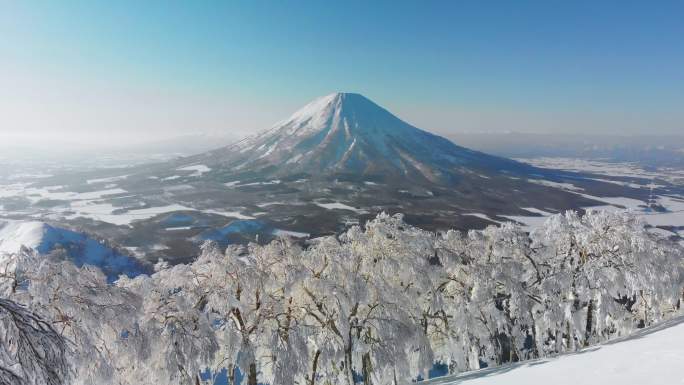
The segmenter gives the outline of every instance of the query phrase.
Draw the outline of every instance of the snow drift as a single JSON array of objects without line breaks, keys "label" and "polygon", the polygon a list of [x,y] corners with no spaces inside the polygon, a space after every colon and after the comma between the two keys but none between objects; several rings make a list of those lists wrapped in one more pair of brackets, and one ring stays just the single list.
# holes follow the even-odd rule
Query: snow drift
[{"label": "snow drift", "polygon": [[546,385],[550,383],[557,385],[597,384],[606,385],[641,385],[648,384],[671,385],[684,383],[684,374],[681,370],[681,365],[684,359],[684,318],[680,317],[637,332],[628,337],[614,340],[607,343],[581,350],[577,352],[546,359],[528,361],[517,364],[471,372],[459,376],[428,381],[424,385],[501,385]]}]

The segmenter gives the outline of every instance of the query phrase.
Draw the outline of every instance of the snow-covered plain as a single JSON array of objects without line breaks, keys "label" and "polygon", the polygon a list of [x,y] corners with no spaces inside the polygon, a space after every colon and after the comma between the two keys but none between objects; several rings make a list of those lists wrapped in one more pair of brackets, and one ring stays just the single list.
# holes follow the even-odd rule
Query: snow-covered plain
[{"label": "snow-covered plain", "polygon": [[537,167],[563,170],[581,172],[587,172],[612,176],[643,178],[658,178],[673,182],[681,182],[684,178],[684,170],[662,169],[654,171],[645,169],[637,164],[624,162],[618,163],[569,158],[555,158],[543,157],[541,158],[517,159],[519,161],[531,164]]},{"label": "snow-covered plain", "polygon": [[[682,237],[684,224],[684,196],[658,195],[654,194],[652,203],[662,206],[666,211],[656,211],[649,208],[649,202],[625,197],[601,197],[585,193],[583,189],[570,183],[561,183],[532,179],[527,180],[531,182],[560,189],[590,199],[605,203],[598,206],[588,206],[584,209],[617,211],[624,210],[630,211],[652,227],[651,231],[666,237],[676,235]],[[623,177],[634,178],[639,181],[650,180],[648,184],[640,184],[624,181],[618,181],[601,178],[590,178],[598,181],[617,184],[632,188],[652,189],[662,187],[653,181],[658,179],[667,181],[675,185],[684,185],[684,171],[669,169],[646,170],[634,163],[615,163],[563,158],[535,158],[518,160],[543,168],[550,168],[581,172],[588,172],[611,177]],[[534,212],[543,216],[527,216],[523,215],[503,217],[521,224],[530,229],[540,225],[550,213],[539,212],[524,208],[525,210]],[[674,228],[666,230],[656,226]]]},{"label": "snow-covered plain", "polygon": [[130,175],[122,175],[118,176],[102,178],[90,179],[85,182],[88,184],[106,183],[119,181],[127,178]]},{"label": "snow-covered plain", "polygon": [[306,238],[310,236],[310,234],[308,233],[292,231],[279,229],[274,229],[272,233],[276,236],[284,237],[301,238]]},{"label": "snow-covered plain", "polygon": [[579,187],[573,185],[569,183],[562,183],[545,180],[537,179],[528,179],[528,181],[537,184],[549,187],[553,187],[567,190],[576,191],[582,191],[583,189]]},{"label": "snow-covered plain", "polygon": [[559,385],[594,384],[609,385],[642,385],[646,384],[671,385],[684,383],[684,372],[681,367],[684,362],[684,317],[679,317],[638,332],[628,337],[619,339],[600,345],[584,349],[576,353],[562,355],[551,358],[528,361],[496,368],[479,370],[448,378],[440,378],[424,382],[423,384],[454,385],[458,384],[469,385],[546,385],[550,384]]},{"label": "snow-covered plain", "polygon": [[[654,228],[657,226],[671,226],[680,227],[684,226],[684,201],[679,198],[664,196],[656,198],[656,202],[664,207],[668,211],[662,212],[655,211],[648,209],[646,202],[635,199],[623,197],[600,197],[587,194],[580,194],[584,197],[605,203],[604,205],[583,207],[586,209],[597,210],[620,211],[629,211],[641,218],[644,222],[653,227],[653,231],[665,235],[669,232],[669,235],[678,235],[678,231],[671,231]],[[517,222],[523,225],[528,229],[538,227],[551,213],[541,214],[543,213],[537,212],[543,216],[502,216],[512,221]],[[530,211],[528,207],[524,209]],[[573,192],[571,189],[566,191]]]},{"label": "snow-covered plain", "polygon": [[244,220],[255,219],[255,218],[251,216],[245,215],[237,211],[225,211],[212,209],[208,209],[206,210],[202,210],[202,212],[210,214],[214,214],[223,216],[228,217],[240,219]]},{"label": "snow-covered plain", "polygon": [[188,176],[192,176],[191,177],[199,176],[204,175],[202,174],[212,171],[210,170],[212,169],[205,165],[192,165],[188,166],[177,168],[178,171],[192,171],[194,172]]},{"label": "snow-covered plain", "polygon": [[497,223],[501,222],[491,218],[485,214],[481,213],[465,213],[461,215],[470,216],[471,216],[479,218],[484,220],[489,221],[496,223]]},{"label": "snow-covered plain", "polygon": [[[193,211],[219,215],[231,218],[244,219],[253,219],[253,217],[244,215],[237,211],[201,210],[175,203],[157,206],[145,207],[142,201],[137,208],[135,204],[126,206],[115,206],[110,199],[133,198],[126,190],[112,185],[105,189],[83,192],[65,191],[65,186],[32,187],[30,183],[14,183],[9,185],[0,185],[0,198],[24,197],[33,204],[43,201],[61,201],[58,205],[50,209],[49,213],[43,215],[39,213],[31,214],[31,218],[57,220],[63,218],[69,219],[86,218],[121,226],[129,226],[135,221],[149,219],[162,214],[177,211]],[[127,176],[114,177],[88,181],[93,184],[106,182],[127,177]],[[174,189],[193,188],[188,185],[177,185]],[[198,166],[191,169],[207,172]],[[0,216],[2,216],[4,209],[0,209]]]},{"label": "snow-covered plain", "polygon": [[318,202],[314,204],[316,205],[329,210],[335,210],[335,209],[352,211],[361,214],[367,213],[367,211],[353,207],[349,205],[340,202],[324,203],[318,203]]}]

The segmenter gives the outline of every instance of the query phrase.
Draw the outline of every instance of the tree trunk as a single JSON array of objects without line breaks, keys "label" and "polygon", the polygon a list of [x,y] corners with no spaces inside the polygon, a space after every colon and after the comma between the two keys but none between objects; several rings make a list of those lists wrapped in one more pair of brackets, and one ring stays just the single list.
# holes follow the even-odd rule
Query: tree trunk
[{"label": "tree trunk", "polygon": [[592,329],[593,323],[593,315],[594,309],[593,300],[589,300],[587,311],[587,315],[585,331],[585,337],[584,346],[588,346],[590,344],[590,340],[592,333],[593,327]]},{"label": "tree trunk", "polygon": [[539,342],[536,323],[534,317],[532,310],[529,311],[531,322],[532,320],[532,324],[530,327],[531,332],[533,341],[533,346],[531,354],[531,357],[527,357],[527,359],[532,358],[538,358],[539,356]]},{"label": "tree trunk", "polygon": [[317,370],[318,362],[321,352],[320,350],[317,350],[314,357],[312,368],[311,376],[309,380],[309,385],[315,385],[315,383],[317,375]]},{"label": "tree trunk", "polygon": [[351,331],[350,329],[349,336],[350,341],[345,349],[345,369],[347,377],[347,381],[348,385],[354,385],[354,380],[352,366],[352,356]]},{"label": "tree trunk", "polygon": [[362,369],[364,385],[372,385],[372,376],[371,378],[372,370],[372,365],[371,358],[369,353],[364,353],[362,357]]},{"label": "tree trunk", "polygon": [[567,351],[574,351],[575,349],[574,337],[574,333],[571,328],[570,323],[569,321],[566,321],[567,339],[567,348],[566,346]]},{"label": "tree trunk", "polygon": [[257,374],[256,365],[255,363],[251,363],[249,367],[248,385],[257,385]]},{"label": "tree trunk", "polygon": [[235,380],[235,370],[234,365],[230,364],[228,368],[228,373],[229,384],[232,385],[236,385]]},{"label": "tree trunk", "polygon": [[563,334],[561,330],[556,330],[555,333],[555,353],[559,353],[563,352]]}]

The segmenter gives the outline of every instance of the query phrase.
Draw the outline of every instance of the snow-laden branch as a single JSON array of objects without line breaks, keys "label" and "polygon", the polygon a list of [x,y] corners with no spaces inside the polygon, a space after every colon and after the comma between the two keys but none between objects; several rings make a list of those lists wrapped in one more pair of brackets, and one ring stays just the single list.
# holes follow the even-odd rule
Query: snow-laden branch
[{"label": "snow-laden branch", "polygon": [[61,385],[69,383],[71,372],[71,368],[67,361],[67,341],[45,320],[25,307],[9,299],[0,298],[0,385],[36,385],[40,384],[53,385]]}]

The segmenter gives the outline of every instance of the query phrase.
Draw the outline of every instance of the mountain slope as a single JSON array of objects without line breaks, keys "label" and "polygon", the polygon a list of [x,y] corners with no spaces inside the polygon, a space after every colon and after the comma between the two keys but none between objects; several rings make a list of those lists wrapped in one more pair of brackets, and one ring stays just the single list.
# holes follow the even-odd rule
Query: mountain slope
[{"label": "mountain slope", "polygon": [[61,258],[68,259],[78,266],[86,264],[99,267],[107,276],[109,280],[113,280],[122,274],[134,276],[146,271],[145,267],[136,260],[120,253],[104,243],[89,237],[85,234],[52,226],[42,222],[30,221],[31,222],[12,221],[4,223],[0,222],[0,261],[4,260],[2,256],[19,252],[23,246],[32,249],[42,255],[48,255],[58,250],[62,250]]},{"label": "mountain slope", "polygon": [[314,100],[296,112],[289,118],[263,133],[233,146],[211,152],[206,161],[239,171],[261,172],[265,175],[278,176],[301,173],[317,176],[335,174],[349,174],[359,176],[370,176],[383,179],[401,178],[439,184],[451,184],[457,181],[460,175],[477,170],[485,172],[515,172],[531,169],[527,166],[510,160],[484,154],[458,146],[446,139],[419,129],[403,121],[362,95],[351,93],[334,93]]},{"label": "mountain slope", "polygon": [[559,385],[598,384],[608,385],[679,384],[684,383],[684,374],[681,369],[681,364],[684,360],[684,317],[680,317],[638,332],[631,336],[594,347],[587,348],[577,353],[567,354],[552,358],[519,363],[512,365],[466,373],[451,378],[440,378],[424,382],[424,384],[461,385],[494,385],[498,384],[517,385],[546,385],[551,383]]}]

